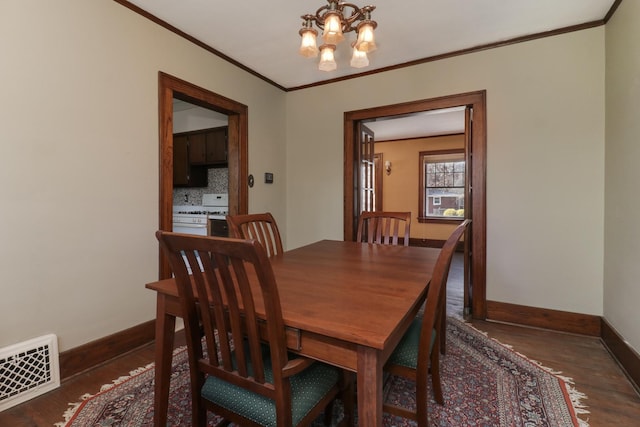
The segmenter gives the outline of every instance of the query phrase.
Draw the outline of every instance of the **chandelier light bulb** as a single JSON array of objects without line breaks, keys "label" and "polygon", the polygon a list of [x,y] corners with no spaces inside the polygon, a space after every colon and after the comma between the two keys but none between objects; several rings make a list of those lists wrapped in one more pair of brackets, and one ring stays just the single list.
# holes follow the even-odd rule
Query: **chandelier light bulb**
[{"label": "chandelier light bulb", "polygon": [[365,21],[358,25],[358,38],[356,43],[356,47],[361,51],[366,52],[370,52],[374,51],[377,47],[375,41],[374,31],[375,25],[375,21]]},{"label": "chandelier light bulb", "polygon": [[353,54],[350,63],[351,66],[355,68],[361,68],[365,67],[369,65],[369,61],[366,52],[365,52],[358,50],[356,46],[354,44],[353,50]]},{"label": "chandelier light bulb", "polygon": [[320,47],[321,57],[319,64],[319,70],[324,71],[334,71],[337,67],[334,56],[335,45],[325,44]]},{"label": "chandelier light bulb", "polygon": [[300,34],[302,38],[301,47],[300,45],[299,53],[303,56],[309,58],[315,57],[318,55],[319,51],[317,47],[317,30],[310,28],[304,28],[300,30]]},{"label": "chandelier light bulb", "polygon": [[340,13],[331,11],[326,13],[324,24],[323,41],[328,44],[337,44],[344,40],[344,37],[342,29],[342,23]]}]

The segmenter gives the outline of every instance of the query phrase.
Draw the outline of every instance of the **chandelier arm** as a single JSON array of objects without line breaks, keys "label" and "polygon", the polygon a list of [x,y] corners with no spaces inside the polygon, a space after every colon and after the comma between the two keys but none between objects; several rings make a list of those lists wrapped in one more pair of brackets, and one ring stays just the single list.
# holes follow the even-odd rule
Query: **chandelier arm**
[{"label": "chandelier arm", "polygon": [[[343,32],[350,32],[356,29],[351,25],[356,21],[364,19],[364,14],[363,10],[356,5],[351,3],[344,2],[339,3],[340,11],[342,12],[343,22]],[[348,7],[353,9],[349,17],[345,16],[343,10]]]},{"label": "chandelier arm", "polygon": [[315,16],[311,15],[313,20],[318,28],[324,30],[324,20],[326,13],[326,12],[321,15],[321,12],[325,11],[329,11],[330,9],[328,5],[326,5],[321,7],[316,11]]},{"label": "chandelier arm", "polygon": [[346,2],[338,3],[342,11],[345,7],[349,7],[354,10],[348,18],[343,15],[344,21],[344,27],[343,32],[348,32],[357,30],[357,26],[354,27],[352,24],[358,21],[370,20],[370,13],[377,7],[372,5],[365,6],[361,8],[354,4]]},{"label": "chandelier arm", "polygon": [[[352,3],[346,2],[338,2],[335,11],[339,12],[343,28],[343,32],[349,32],[357,30],[352,24],[358,21],[363,21],[376,7],[372,5],[365,6],[361,8]],[[317,27],[324,31],[324,23],[327,12],[332,11],[329,5],[325,5],[317,9],[315,15],[304,15],[302,19],[312,19]],[[345,16],[345,8],[351,8],[352,10],[349,16]]]}]

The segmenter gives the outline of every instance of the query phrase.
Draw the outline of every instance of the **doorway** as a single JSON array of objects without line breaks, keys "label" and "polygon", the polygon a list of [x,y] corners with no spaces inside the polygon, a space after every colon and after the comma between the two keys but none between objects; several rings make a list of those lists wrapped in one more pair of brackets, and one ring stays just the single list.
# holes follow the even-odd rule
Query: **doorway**
[{"label": "doorway", "polygon": [[[228,116],[228,182],[229,205],[228,210],[230,214],[243,214],[248,212],[248,187],[247,183],[248,159],[248,110],[247,106],[170,75],[159,72],[159,135],[160,139],[159,168],[159,230],[172,231],[173,179],[173,104],[174,98],[209,109]],[[168,263],[163,255],[159,252],[159,279],[171,278],[171,271]]]},{"label": "doorway", "polygon": [[473,110],[472,125],[465,144],[465,150],[469,166],[469,188],[473,188],[473,195],[469,208],[472,221],[470,237],[470,255],[472,291],[471,296],[471,315],[475,318],[484,319],[486,315],[486,156],[486,91],[473,92],[399,104],[346,112],[344,117],[344,157],[345,161],[344,176],[344,240],[354,240],[358,214],[359,187],[358,183],[359,165],[359,147],[356,147],[359,136],[360,123],[364,121],[441,109],[460,107],[468,107]]}]

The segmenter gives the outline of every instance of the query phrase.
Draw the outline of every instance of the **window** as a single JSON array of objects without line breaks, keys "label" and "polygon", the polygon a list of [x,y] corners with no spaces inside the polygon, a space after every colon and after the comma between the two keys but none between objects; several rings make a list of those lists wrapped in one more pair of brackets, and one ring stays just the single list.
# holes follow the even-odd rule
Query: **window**
[{"label": "window", "polygon": [[424,222],[433,219],[437,220],[458,219],[464,218],[465,194],[465,178],[466,168],[464,150],[459,150],[444,151],[420,152],[420,195],[419,199],[420,207],[420,220]]}]

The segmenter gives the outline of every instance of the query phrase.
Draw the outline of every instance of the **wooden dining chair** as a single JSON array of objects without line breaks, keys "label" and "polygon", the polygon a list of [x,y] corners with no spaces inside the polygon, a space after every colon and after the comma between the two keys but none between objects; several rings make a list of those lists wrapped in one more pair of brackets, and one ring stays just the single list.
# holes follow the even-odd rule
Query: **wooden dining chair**
[{"label": "wooden dining chair", "polygon": [[436,401],[440,404],[444,404],[440,375],[440,334],[446,334],[446,319],[441,313],[446,310],[445,303],[446,283],[453,254],[459,240],[472,220],[467,219],[457,227],[446,241],[440,252],[435,265],[431,280],[428,286],[425,308],[423,316],[417,316],[389,358],[384,369],[388,373],[405,377],[415,381],[416,387],[416,412],[385,402],[382,409],[388,413],[417,421],[418,427],[428,427],[428,374],[431,372],[433,390]]},{"label": "wooden dining chair", "polygon": [[411,218],[411,212],[396,212],[372,211],[370,212],[362,212],[358,219],[357,238],[357,242],[363,242],[380,244],[399,245],[399,237],[402,237],[402,242],[405,247],[409,245]]},{"label": "wooden dining chair", "polygon": [[[244,426],[295,426],[310,425],[337,396],[341,389],[347,390],[349,375],[341,369],[288,353],[284,324],[276,280],[264,247],[258,241],[215,237],[187,235],[158,231],[156,235],[174,273],[184,317],[192,392],[192,426],[206,426],[208,409],[228,421]],[[350,393],[345,392],[345,399],[350,399]],[[353,418],[350,413],[345,415],[348,420]],[[204,331],[204,339],[201,334],[201,327]]]},{"label": "wooden dining chair", "polygon": [[283,253],[283,247],[280,234],[275,220],[271,213],[267,212],[265,213],[238,215],[227,215],[226,219],[229,225],[230,233],[230,237],[242,239],[257,239],[265,248],[269,257]]}]

